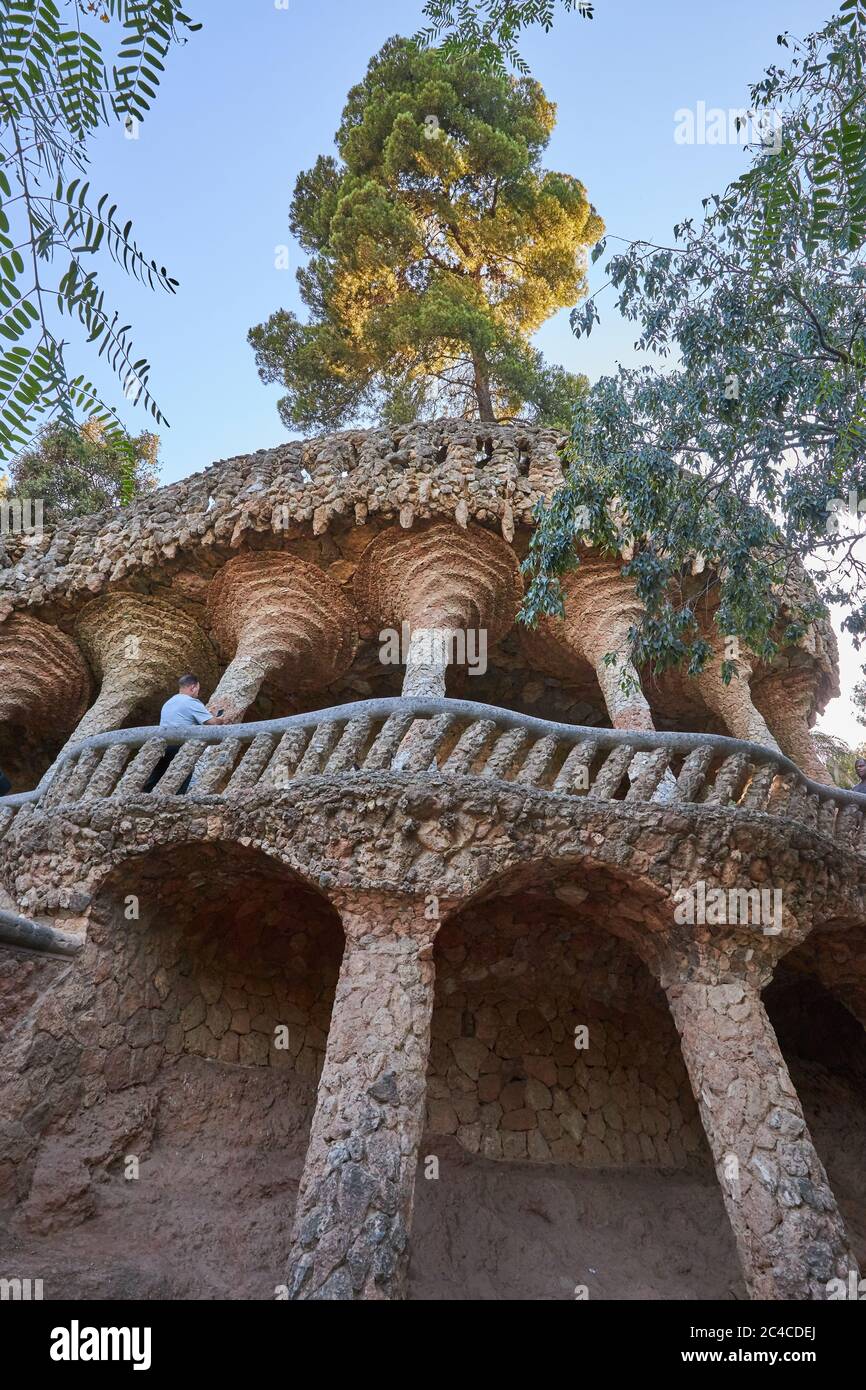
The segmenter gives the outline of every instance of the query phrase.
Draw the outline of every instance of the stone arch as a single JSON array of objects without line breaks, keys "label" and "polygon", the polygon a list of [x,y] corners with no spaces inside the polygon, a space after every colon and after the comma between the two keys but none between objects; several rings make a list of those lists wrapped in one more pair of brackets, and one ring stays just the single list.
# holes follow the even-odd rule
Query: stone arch
[{"label": "stone arch", "polygon": [[[651,934],[662,920],[664,902],[656,886],[587,855],[524,865],[485,887],[448,915],[433,945],[437,976],[428,1082],[428,1119],[418,1176],[411,1295],[424,1298],[437,1284],[459,1297],[571,1299],[582,1283],[593,1298],[722,1296],[741,1283],[733,1243],[667,1001],[651,967]],[[622,1245],[597,1278],[592,1251]],[[443,1181],[426,1181],[431,1157],[441,1164]]]},{"label": "stone arch", "polygon": [[[257,848],[222,842],[186,843],[158,846],[111,868],[93,894],[86,946],[54,990],[38,1003],[18,1074],[30,1097],[19,1123],[33,1135],[15,1221],[26,1250],[64,1270],[69,1226],[76,1226],[75,1245],[100,1258],[107,1297],[271,1297],[282,1277],[297,1183],[301,1173],[343,947],[343,935],[335,909],[311,884]],[[122,1260],[99,1248],[101,1217],[122,1222],[130,1242]],[[159,1283],[154,1285],[146,1253],[153,1238],[153,1211],[147,1194],[159,1190]],[[139,1182],[128,1182],[124,1167],[131,1156],[139,1164]],[[190,1243],[200,1252],[195,1262],[188,1259]]]},{"label": "stone arch", "polygon": [[62,858],[58,858],[52,832],[53,814],[39,815],[23,823],[16,855],[6,855],[9,892],[15,894],[21,910],[37,916],[51,913],[62,927],[64,918],[73,917],[72,931],[80,928],[81,914],[121,877],[139,874],[138,864],[151,856],[187,847],[193,856],[198,849],[219,845],[229,852],[248,850],[314,892],[327,897],[322,885],[325,856],[316,854],[315,831],[309,824],[322,799],[310,790],[312,779],[275,796],[272,789],[258,791],[256,804],[211,798],[207,803],[181,798],[160,798],[144,793],[133,801],[79,803],[70,809]]},{"label": "stone arch", "polygon": [[[143,1007],[165,1013],[172,979],[185,982],[165,1025],[190,1036],[171,1035],[177,1050],[240,1065],[290,1067],[289,1057],[298,1061],[297,1073],[316,1079],[323,1055],[328,1016],[317,1017],[310,1000],[307,1023],[299,1017],[304,1010],[283,985],[290,978],[300,988],[311,967],[326,964],[327,994],[332,994],[342,948],[342,933],[336,911],[308,881],[263,850],[228,840],[166,844],[113,868],[102,881],[91,908],[87,951],[108,951],[136,968],[140,982],[152,983],[159,998],[141,1002],[135,1018]],[[287,1048],[274,1045],[273,1031],[280,1023],[283,1008],[292,1038]],[[317,1039],[312,1045],[302,1040],[306,1029]],[[251,1013],[261,1020],[258,1029],[250,1024]],[[268,1010],[272,1011],[271,1027],[264,1027]],[[117,1008],[123,1004],[123,992],[118,990]],[[240,1033],[231,1025],[239,1019]]]},{"label": "stone arch", "polygon": [[783,958],[762,997],[798,1095],[817,1151],[825,1167],[851,1242],[852,1252],[862,1268],[866,1263],[866,1206],[861,1189],[866,1158],[866,923],[835,917],[818,923],[810,935]]}]

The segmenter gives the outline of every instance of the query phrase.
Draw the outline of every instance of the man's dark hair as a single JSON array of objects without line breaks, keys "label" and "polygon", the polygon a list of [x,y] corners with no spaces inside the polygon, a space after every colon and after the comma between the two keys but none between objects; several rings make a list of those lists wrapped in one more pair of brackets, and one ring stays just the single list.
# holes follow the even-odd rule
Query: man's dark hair
[{"label": "man's dark hair", "polygon": [[200,684],[199,679],[195,674],[188,673],[181,676],[178,683],[180,688],[190,687],[194,685]]}]

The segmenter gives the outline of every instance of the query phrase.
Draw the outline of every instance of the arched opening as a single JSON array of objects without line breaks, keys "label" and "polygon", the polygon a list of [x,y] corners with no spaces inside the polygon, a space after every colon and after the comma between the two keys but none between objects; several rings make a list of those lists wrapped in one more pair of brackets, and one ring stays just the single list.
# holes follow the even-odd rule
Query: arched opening
[{"label": "arched opening", "polygon": [[657,906],[649,892],[607,870],[542,868],[497,887],[444,924],[436,943],[437,977],[428,1086],[428,1121],[418,1173],[411,1282],[412,1297],[522,1300],[722,1298],[743,1292],[734,1243],[665,997],[634,945],[636,927],[651,931]]},{"label": "arched opening", "polygon": [[861,1178],[866,1167],[866,963],[866,927],[831,922],[813,932],[807,940],[784,958],[764,994],[764,1003],[786,1061],[808,1125],[847,1230],[855,1256],[862,1267],[866,1261],[866,1205]]},{"label": "arched opening", "polygon": [[51,766],[67,740],[67,730],[50,730],[41,725],[31,725],[4,721],[0,727],[0,767],[10,781],[12,793],[26,792],[36,787],[44,774]]},{"label": "arched opening", "polygon": [[93,904],[87,946],[53,1015],[54,1045],[77,1046],[76,1103],[64,1113],[60,1097],[70,1078],[49,1073],[39,1104],[45,1107],[30,1189],[17,1223],[35,1267],[58,1270],[68,1297],[271,1298],[284,1277],[294,1203],[302,1170],[343,946],[339,916],[320,894],[264,853],[232,843],[198,843],[151,850],[112,871]]}]

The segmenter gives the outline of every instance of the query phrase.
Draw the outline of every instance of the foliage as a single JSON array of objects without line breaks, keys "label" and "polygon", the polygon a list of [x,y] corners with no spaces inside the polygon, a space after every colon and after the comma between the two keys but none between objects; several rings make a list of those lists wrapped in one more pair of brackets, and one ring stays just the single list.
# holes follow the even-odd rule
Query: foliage
[{"label": "foliage", "polygon": [[604,230],[578,179],[542,169],[541,160],[555,122],[555,109],[536,82],[478,70],[478,65],[395,37],[372,59],[365,79],[351,90],[336,139],[339,159],[324,156],[298,178],[291,208],[291,228],[311,260],[297,276],[309,323],[282,309],[250,332],[261,377],[289,388],[278,409],[287,427],[330,428],[367,416],[395,423],[432,414],[478,414],[488,420],[525,414],[552,424],[568,422],[586,382],[545,364],[528,339],[557,308],[574,305],[585,289],[583,252]]},{"label": "foliage", "polygon": [[[696,672],[709,656],[696,624],[699,605],[712,612],[722,633],[742,637],[756,654],[769,659],[781,641],[796,640],[816,611],[802,582],[802,561],[808,562],[823,600],[847,606],[843,625],[859,640],[866,631],[866,589],[862,538],[866,521],[866,264],[863,241],[866,88],[863,77],[866,5],[847,0],[840,15],[801,43],[784,34],[778,41],[794,53],[788,68],[772,68],[751,91],[753,108],[780,112],[780,148],[754,150],[751,167],[719,197],[707,198],[703,222],[683,221],[668,247],[634,242],[606,265],[622,313],[638,325],[637,348],[677,362],[667,371],[650,365],[601,378],[576,411],[568,484],[541,515],[526,568],[533,576],[524,611],[529,621],[560,608],[558,576],[575,563],[574,538],[586,532],[610,554],[632,545],[635,553],[623,572],[635,579],[647,616],[634,635],[634,656],[659,668],[681,662]],[[594,298],[572,316],[576,333],[588,334],[599,317]]]},{"label": "foliage", "polygon": [[849,788],[855,785],[859,780],[855,768],[855,760],[866,755],[866,744],[853,749],[842,739],[823,731],[815,730],[811,735],[821,757],[824,762],[833,781],[836,785]]},{"label": "foliage", "polygon": [[[141,400],[157,421],[163,419],[148,387],[149,363],[135,356],[128,326],[107,302],[93,263],[102,250],[142,283],[174,293],[177,283],[162,265],[144,255],[108,194],[96,195],[87,176],[89,141],[100,128],[120,123],[132,134],[154,102],[169,49],[197,28],[175,0],[0,0],[0,335],[5,341],[0,350],[0,459],[26,445],[40,415],[57,415],[73,430],[76,410],[99,416],[106,431],[124,438],[116,413],[83,374],[69,376],[67,345],[54,321],[68,315],[85,327],[87,340],[110,365],[129,401]],[[112,42],[106,51],[98,35]]]},{"label": "foliage", "polygon": [[[505,59],[525,75],[528,69],[516,46],[517,37],[523,29],[538,24],[547,32],[552,27],[558,0],[474,0],[427,0],[423,13],[430,23],[417,37],[425,43],[441,43],[446,55],[472,55],[475,61],[486,67],[504,66]],[[593,19],[594,5],[586,0],[562,0],[565,12],[575,12],[585,19]]]},{"label": "foliage", "polygon": [[124,504],[156,487],[158,472],[158,437],[145,432],[136,437],[118,438],[114,431],[107,435],[100,421],[91,421],[71,431],[62,419],[44,423],[29,448],[14,459],[10,468],[11,490],[15,496],[43,500],[47,525],[53,528],[62,518],[96,512]]}]

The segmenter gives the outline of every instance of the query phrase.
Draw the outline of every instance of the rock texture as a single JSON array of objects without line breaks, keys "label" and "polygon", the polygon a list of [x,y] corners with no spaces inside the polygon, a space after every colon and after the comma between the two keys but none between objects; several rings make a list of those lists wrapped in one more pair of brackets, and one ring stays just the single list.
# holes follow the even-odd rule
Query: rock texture
[{"label": "rock texture", "polygon": [[80,651],[73,640],[60,631],[25,613],[10,616],[0,627],[0,763],[13,776],[28,748],[39,747],[41,741],[52,749],[69,734],[83,714],[89,702],[91,675]]},{"label": "rock texture", "polygon": [[829,1280],[846,1278],[856,1262],[824,1169],[816,1154],[795,1089],[757,991],[741,980],[676,979],[667,985],[671,1008],[682,1039],[684,1055],[711,1148],[751,1294],[754,1298],[806,1300],[826,1296]]},{"label": "rock texture", "polygon": [[454,656],[453,642],[457,634],[473,636],[476,656],[483,641],[485,654],[512,628],[523,591],[515,554],[509,546],[477,527],[462,527],[439,523],[406,532],[394,527],[380,534],[365,550],[355,578],[355,593],[360,610],[376,628],[403,631],[404,624],[411,636],[403,694],[445,695],[445,669]]},{"label": "rock texture", "polygon": [[536,632],[526,634],[524,640],[531,657],[566,674],[578,671],[582,663],[590,664],[596,676],[612,726],[619,728],[652,729],[654,725],[649,703],[642,691],[639,673],[633,664],[630,631],[640,620],[642,611],[631,583],[622,576],[620,568],[615,562],[584,552],[578,569],[563,577],[563,594],[566,612],[562,619],[543,618]]},{"label": "rock texture", "polygon": [[80,739],[133,722],[137,710],[157,723],[159,706],[176,691],[178,678],[189,671],[198,674],[205,688],[213,683],[215,668],[214,653],[207,638],[185,612],[171,604],[139,594],[114,594],[92,602],[83,609],[76,622],[76,636],[100,682],[98,698],[79,723],[72,738]]},{"label": "rock texture", "polygon": [[[331,638],[351,646],[355,584],[399,628],[410,600],[401,563],[394,581],[402,602],[392,605],[391,581],[368,583],[378,535],[391,532],[417,597],[427,591],[426,535],[441,526],[454,560],[444,588],[467,596],[453,625],[441,617],[419,626],[447,634],[478,616],[493,600],[488,649],[506,613],[513,620],[515,603],[502,601],[526,549],[536,503],[552,496],[563,480],[564,438],[553,431],[506,425],[484,427],[451,420],[386,430],[351,431],[231,459],[116,511],[63,523],[36,543],[0,554],[0,631],[11,612],[24,610],[66,636],[74,636],[78,617],[96,596],[140,596],[165,601],[223,649],[223,666],[240,634],[207,615],[207,595],[214,578],[235,558],[274,554],[313,566],[343,594],[333,614],[344,630]],[[626,693],[605,655],[623,651],[636,603],[616,564],[588,554],[584,567],[569,579],[569,640],[548,642],[527,656],[516,641],[497,650],[484,698],[525,708],[543,697],[542,715],[560,704],[581,711],[580,722],[724,732],[726,717],[693,686],[639,672]],[[813,623],[797,648],[784,651],[769,667],[756,667],[751,680],[772,737],[807,769],[824,777],[809,740],[808,725],[838,690],[835,639],[828,622]],[[372,618],[350,667],[337,660],[332,681],[315,691],[326,703],[394,691],[394,671],[379,660],[378,628]],[[297,686],[251,675],[249,688],[259,688],[253,717],[269,717],[298,708]],[[408,688],[418,693],[462,680],[465,674],[436,659],[412,661]],[[40,759],[29,760],[35,780],[47,769],[55,750],[46,744]],[[809,587],[805,576],[793,576],[791,592]],[[482,699],[478,680],[468,692]],[[439,552],[447,571],[447,547]],[[453,533],[464,536],[462,551]]]},{"label": "rock texture", "polygon": [[343,919],[347,940],[334,1005],[334,1015],[298,1200],[290,1266],[290,1294],[293,1299],[338,1300],[398,1298],[405,1293],[416,1168],[424,1118],[425,1078],[433,1001],[432,928],[402,901],[349,899],[343,903]]},{"label": "rock texture", "polygon": [[221,706],[240,715],[253,703],[266,679],[277,682],[292,694],[326,687],[350,666],[358,644],[355,616],[338,587],[316,567],[289,555],[266,553],[236,557],[217,573],[208,592],[209,625],[222,655],[229,663],[210,702],[215,710]]},{"label": "rock texture", "polygon": [[[866,819],[856,797],[808,785],[774,745],[809,759],[808,726],[836,680],[832,632],[820,624],[733,689],[630,669],[627,691],[604,658],[627,653],[637,602],[616,561],[590,555],[567,583],[565,619],[527,635],[514,626],[533,506],[562,481],[561,438],[548,431],[450,421],[392,431],[356,431],[229,461],[119,512],[67,524],[0,568],[0,639],[8,728],[53,726],[26,754],[36,782],[86,703],[91,671],[100,688],[75,737],[121,729],[65,751],[34,797],[0,801],[0,905],[77,938],[82,948],[63,960],[0,946],[0,1278],[52,1275],[64,1296],[375,1301],[409,1297],[740,1297],[819,1300],[864,1257]],[[192,731],[168,768],[160,732],[138,732],[190,667],[220,703],[249,708],[252,727]],[[399,675],[380,661],[380,629],[409,630],[406,689],[477,702],[371,701],[399,693]],[[486,633],[488,669],[479,675],[453,661],[450,638]],[[476,701],[590,726],[552,729]],[[706,737],[723,732],[759,741],[758,751]],[[696,734],[668,740],[652,726]]]}]

